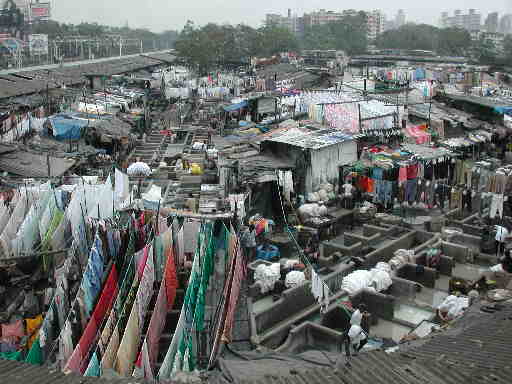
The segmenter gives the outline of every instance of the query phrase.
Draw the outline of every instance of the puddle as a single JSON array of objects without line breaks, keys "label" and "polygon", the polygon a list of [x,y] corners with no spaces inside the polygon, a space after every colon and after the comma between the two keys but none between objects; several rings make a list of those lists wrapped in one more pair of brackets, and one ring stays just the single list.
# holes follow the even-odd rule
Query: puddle
[{"label": "puddle", "polygon": [[403,336],[407,335],[411,330],[411,328],[407,327],[385,320],[379,319],[378,325],[370,327],[370,336],[373,337],[386,338],[390,338],[397,343],[401,340]]},{"label": "puddle", "polygon": [[399,304],[395,306],[394,315],[395,318],[403,321],[407,321],[409,323],[416,324],[414,325],[420,324],[423,320],[427,320],[432,318],[433,314],[432,312],[425,310],[412,306],[404,304]]}]

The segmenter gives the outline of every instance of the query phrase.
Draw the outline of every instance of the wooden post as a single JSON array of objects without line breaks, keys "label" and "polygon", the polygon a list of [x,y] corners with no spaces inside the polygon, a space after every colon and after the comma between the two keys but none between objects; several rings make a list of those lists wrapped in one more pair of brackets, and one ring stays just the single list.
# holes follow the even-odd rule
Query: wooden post
[{"label": "wooden post", "polygon": [[48,153],[46,159],[47,165],[47,169],[48,177],[50,180],[51,176],[51,171],[50,156]]}]

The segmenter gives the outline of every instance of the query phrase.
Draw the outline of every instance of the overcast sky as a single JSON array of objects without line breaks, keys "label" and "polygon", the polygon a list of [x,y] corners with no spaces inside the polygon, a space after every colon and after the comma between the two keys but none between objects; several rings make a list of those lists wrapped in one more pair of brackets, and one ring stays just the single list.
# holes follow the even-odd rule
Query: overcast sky
[{"label": "overcast sky", "polygon": [[259,0],[255,1],[229,0],[142,0],[53,0],[53,18],[60,22],[77,23],[84,21],[119,26],[123,26],[127,21],[130,27],[143,27],[158,32],[168,29],[181,29],[188,19],[200,25],[209,22],[238,24],[242,22],[254,26],[259,26],[263,22],[266,13],[286,13],[288,8],[299,15],[312,10],[322,9],[338,11],[351,8],[368,10],[380,9],[389,17],[394,15],[398,9],[404,9],[408,20],[416,22],[424,22],[437,25],[441,11],[474,8],[482,13],[484,22],[487,13],[497,11],[501,13],[512,13],[512,0],[490,0],[483,2],[479,0],[431,0],[421,4],[408,0],[392,0],[385,6],[382,0],[367,0],[363,2],[355,0],[346,0],[342,2],[338,0]]}]

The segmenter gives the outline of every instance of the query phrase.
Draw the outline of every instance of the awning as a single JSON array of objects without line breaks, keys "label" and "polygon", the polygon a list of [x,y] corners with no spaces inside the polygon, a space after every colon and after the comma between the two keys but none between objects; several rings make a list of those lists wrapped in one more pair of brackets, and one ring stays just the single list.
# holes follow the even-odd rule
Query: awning
[{"label": "awning", "polygon": [[248,106],[248,102],[246,101],[242,101],[242,102],[235,104],[233,104],[226,106],[223,107],[224,111],[228,112],[232,112],[243,108]]}]

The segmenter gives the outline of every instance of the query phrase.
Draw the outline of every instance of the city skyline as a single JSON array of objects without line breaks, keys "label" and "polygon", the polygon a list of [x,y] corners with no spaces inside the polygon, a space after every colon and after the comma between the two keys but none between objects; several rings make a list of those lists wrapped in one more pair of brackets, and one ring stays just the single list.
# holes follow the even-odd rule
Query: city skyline
[{"label": "city skyline", "polygon": [[440,13],[445,12],[453,13],[456,9],[466,10],[473,8],[482,14],[483,21],[489,12],[497,12],[501,15],[512,12],[512,4],[504,0],[492,0],[486,3],[486,8],[480,7],[476,0],[458,0],[450,2],[449,7],[445,7],[447,3],[435,0],[427,5],[416,5],[412,8],[410,3],[403,0],[394,1],[392,6],[383,7],[381,2],[374,0],[367,1],[364,8],[360,8],[360,3],[355,1],[345,1],[342,8],[337,0],[325,0],[312,2],[303,0],[286,0],[278,3],[268,0],[259,0],[257,9],[251,9],[246,4],[239,1],[221,0],[211,0],[207,2],[198,0],[190,0],[184,4],[177,4],[163,0],[153,0],[146,2],[138,2],[127,0],[90,0],[86,2],[80,2],[76,0],[52,0],[52,15],[55,20],[68,23],[93,22],[115,26],[124,26],[127,20],[131,27],[138,28],[147,28],[157,32],[170,29],[181,29],[189,19],[202,26],[208,22],[237,24],[242,23],[257,27],[263,24],[267,13],[277,13],[285,16],[289,8],[293,13],[299,15],[322,9],[340,12],[346,9],[354,9],[368,11],[377,9],[382,11],[388,20],[393,19],[400,9],[404,10],[407,22],[425,23],[435,25],[439,25]]}]

